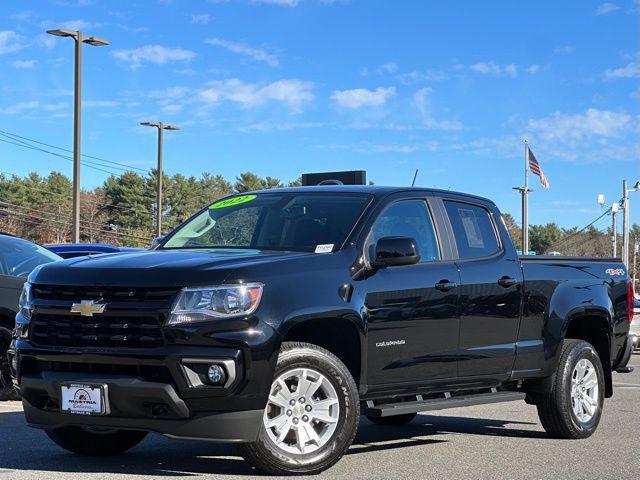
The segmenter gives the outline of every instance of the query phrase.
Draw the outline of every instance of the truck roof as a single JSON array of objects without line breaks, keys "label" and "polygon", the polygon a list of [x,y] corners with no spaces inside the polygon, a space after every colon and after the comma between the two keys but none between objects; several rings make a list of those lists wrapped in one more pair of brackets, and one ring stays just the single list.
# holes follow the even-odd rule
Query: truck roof
[{"label": "truck roof", "polygon": [[306,192],[329,193],[365,193],[380,197],[395,193],[411,191],[432,193],[439,194],[453,194],[481,200],[493,204],[494,202],[487,198],[476,195],[449,190],[431,188],[413,187],[399,187],[371,185],[323,185],[321,186],[310,186],[288,187],[263,190],[258,190],[247,192],[243,192],[244,194],[265,193],[287,193]]}]

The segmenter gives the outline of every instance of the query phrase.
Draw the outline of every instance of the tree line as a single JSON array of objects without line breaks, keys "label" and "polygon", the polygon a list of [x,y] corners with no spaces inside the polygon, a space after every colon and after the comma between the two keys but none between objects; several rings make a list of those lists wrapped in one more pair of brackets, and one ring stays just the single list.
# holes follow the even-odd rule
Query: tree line
[{"label": "tree line", "polygon": [[[110,175],[100,187],[81,191],[81,241],[86,242],[109,242],[117,245],[148,246],[153,238],[157,173],[153,169],[148,176],[129,171],[119,175]],[[32,173],[25,177],[0,175],[0,230],[42,243],[60,243],[69,241],[71,234],[71,213],[72,181],[60,173],[52,172],[47,177]],[[254,190],[300,185],[300,178],[287,184],[274,177],[261,177],[252,172],[244,172],[235,178],[233,183],[221,176],[205,173],[198,178],[179,174],[163,175],[163,224],[165,231],[169,231],[202,207],[226,195]],[[530,248],[538,254],[557,252],[567,255],[611,256],[611,230],[601,230],[593,226],[583,230],[576,228],[561,228],[555,222],[530,226]],[[504,221],[517,248],[521,249],[521,230],[513,216],[505,212]],[[631,243],[640,242],[640,226],[636,224],[631,227]]]},{"label": "tree line", "polygon": [[[139,246],[148,246],[154,234],[157,172],[153,169],[148,176],[129,171],[119,175],[110,175],[100,187],[81,191],[80,229],[82,242],[106,242],[118,245]],[[72,181],[59,172],[53,172],[46,176],[31,173],[25,177],[0,175],[0,232],[5,232],[41,243],[67,243],[71,237]],[[257,190],[299,185],[300,179],[287,183],[273,177],[261,177],[252,172],[243,172],[231,183],[222,176],[205,173],[199,178],[177,174],[171,175],[163,174],[163,229],[168,232],[205,205],[229,194]]]}]

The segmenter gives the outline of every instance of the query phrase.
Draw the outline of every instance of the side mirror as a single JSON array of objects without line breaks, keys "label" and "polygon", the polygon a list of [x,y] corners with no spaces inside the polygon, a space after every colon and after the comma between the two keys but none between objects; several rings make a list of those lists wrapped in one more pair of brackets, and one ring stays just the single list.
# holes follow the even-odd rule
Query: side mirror
[{"label": "side mirror", "polygon": [[383,237],[376,242],[375,251],[375,260],[373,264],[374,267],[389,267],[411,265],[418,263],[420,260],[420,255],[417,247],[416,242],[413,238],[405,237]]},{"label": "side mirror", "polygon": [[164,236],[158,236],[153,239],[151,245],[149,249],[152,250],[153,250],[161,243],[164,238]]}]

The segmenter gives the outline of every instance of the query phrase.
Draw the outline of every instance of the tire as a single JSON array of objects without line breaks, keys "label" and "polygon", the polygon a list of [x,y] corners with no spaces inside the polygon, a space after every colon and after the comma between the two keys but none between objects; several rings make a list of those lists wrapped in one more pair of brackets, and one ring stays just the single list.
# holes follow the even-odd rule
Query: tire
[{"label": "tire", "polygon": [[11,342],[12,333],[7,328],[0,326],[0,401],[13,400],[19,400],[19,396],[13,386],[7,351]]},{"label": "tire", "polygon": [[70,426],[51,430],[46,430],[46,434],[60,447],[73,453],[86,456],[103,456],[116,455],[124,452],[132,448],[137,445],[147,436],[147,432],[141,431],[119,430],[91,430],[81,427]]},{"label": "tire", "polygon": [[[605,385],[603,368],[599,356],[591,344],[582,340],[568,339],[563,342],[560,355],[558,367],[553,379],[552,388],[549,393],[536,395],[536,404],[540,420],[544,429],[551,437],[567,439],[578,439],[590,437],[595,431],[601,418],[604,400]],[[582,393],[586,401],[595,405],[595,412],[588,412],[578,405],[585,403],[572,394],[572,377],[580,376],[579,365],[592,365],[585,370],[596,377],[588,377],[589,381],[584,383],[584,386],[596,381],[597,392],[589,389]],[[586,415],[581,419],[573,405],[577,405],[578,411]],[[581,387],[578,383],[577,395],[581,395]]]},{"label": "tire", "polygon": [[[238,445],[241,454],[247,462],[261,471],[278,475],[290,475],[317,474],[331,467],[344,455],[356,435],[360,414],[358,390],[348,369],[336,356],[319,346],[298,342],[285,342],[281,348],[260,432],[256,442]],[[305,392],[311,392],[308,399],[304,397]]]},{"label": "tire", "polygon": [[409,423],[416,417],[416,413],[397,415],[387,417],[379,417],[365,416],[371,422],[378,425],[389,426],[398,426],[405,425]]}]

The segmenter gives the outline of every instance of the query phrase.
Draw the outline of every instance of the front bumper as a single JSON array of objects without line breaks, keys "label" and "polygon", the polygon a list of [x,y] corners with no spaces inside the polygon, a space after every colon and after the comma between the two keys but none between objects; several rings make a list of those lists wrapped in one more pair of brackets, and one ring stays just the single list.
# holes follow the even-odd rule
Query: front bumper
[{"label": "front bumper", "polygon": [[[11,351],[19,357],[14,381],[22,397],[27,423],[33,427],[49,429],[72,425],[150,431],[172,437],[229,442],[248,442],[257,440],[278,350],[274,343],[279,341],[276,333],[265,324],[247,331],[224,332],[225,342],[211,340],[211,346],[197,346],[173,344],[157,348],[137,349],[82,349],[34,346],[27,339],[15,338]],[[61,385],[68,382],[84,384],[106,384],[109,415],[99,416],[75,415],[61,412]],[[206,385],[193,380],[193,372],[184,367],[200,363],[213,363],[225,365],[228,379],[219,386]]]}]

